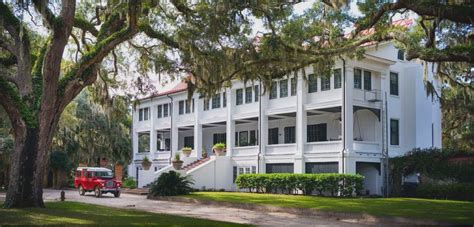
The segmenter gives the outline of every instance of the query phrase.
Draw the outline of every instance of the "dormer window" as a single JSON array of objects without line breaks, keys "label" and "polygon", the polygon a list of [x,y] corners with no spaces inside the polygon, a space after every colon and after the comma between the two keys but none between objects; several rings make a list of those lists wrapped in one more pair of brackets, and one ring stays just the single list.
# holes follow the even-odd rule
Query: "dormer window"
[{"label": "dormer window", "polygon": [[397,58],[400,60],[405,60],[405,55],[403,50],[399,49],[397,54]]}]

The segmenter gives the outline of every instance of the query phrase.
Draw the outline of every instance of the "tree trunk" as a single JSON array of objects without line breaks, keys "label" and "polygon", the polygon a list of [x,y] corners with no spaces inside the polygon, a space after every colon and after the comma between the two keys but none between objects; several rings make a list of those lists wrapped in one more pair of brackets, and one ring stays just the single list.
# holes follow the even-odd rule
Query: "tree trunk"
[{"label": "tree trunk", "polygon": [[27,128],[15,136],[15,150],[12,155],[11,158],[10,174],[9,185],[4,206],[6,208],[29,207],[45,207],[41,196],[39,197],[33,193],[36,191],[33,187],[36,180],[34,178],[36,166],[35,162],[38,152],[39,130],[35,128]]}]

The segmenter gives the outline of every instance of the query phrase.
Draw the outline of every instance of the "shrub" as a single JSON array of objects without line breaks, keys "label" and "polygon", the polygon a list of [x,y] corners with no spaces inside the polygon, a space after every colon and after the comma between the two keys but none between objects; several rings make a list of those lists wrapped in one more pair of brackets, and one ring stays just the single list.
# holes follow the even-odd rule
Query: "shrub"
[{"label": "shrub", "polygon": [[290,194],[296,194],[298,189],[304,193],[302,194],[310,194],[314,191],[316,191],[321,195],[325,192],[329,192],[333,196],[337,195],[340,192],[342,196],[351,196],[358,191],[362,189],[363,181],[364,177],[360,175],[350,174],[301,174],[283,173],[277,174],[244,174],[237,176],[236,183],[239,188],[247,189],[251,192],[283,192]]},{"label": "shrub", "polygon": [[167,173],[163,173],[151,184],[150,193],[154,196],[172,196],[189,194],[193,190],[191,187],[193,183],[192,179],[188,176],[182,176],[178,173],[174,171],[171,171]]},{"label": "shrub", "polygon": [[135,179],[131,177],[127,177],[123,180],[123,184],[122,184],[124,188],[136,189],[135,188],[137,187]]},{"label": "shrub", "polygon": [[453,183],[449,184],[422,184],[416,187],[416,197],[424,198],[437,199],[461,200],[474,201],[474,184],[464,183]]}]

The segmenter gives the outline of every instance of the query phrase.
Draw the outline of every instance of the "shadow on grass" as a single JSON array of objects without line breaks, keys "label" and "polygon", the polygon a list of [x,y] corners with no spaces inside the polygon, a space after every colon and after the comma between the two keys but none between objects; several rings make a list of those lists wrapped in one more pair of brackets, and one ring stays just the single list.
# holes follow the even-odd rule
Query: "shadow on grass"
[{"label": "shadow on grass", "polygon": [[200,219],[162,214],[158,214],[146,212],[106,207],[75,202],[52,202],[46,204],[46,208],[7,209],[0,209],[0,225],[49,225],[56,224],[73,225],[77,224],[96,225],[144,225],[148,224],[159,225],[198,226],[238,226],[236,224]]}]

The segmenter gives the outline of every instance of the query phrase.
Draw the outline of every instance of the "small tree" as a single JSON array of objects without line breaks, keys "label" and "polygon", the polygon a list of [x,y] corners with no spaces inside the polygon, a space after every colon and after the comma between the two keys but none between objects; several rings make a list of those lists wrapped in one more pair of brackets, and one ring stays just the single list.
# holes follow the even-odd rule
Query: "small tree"
[{"label": "small tree", "polygon": [[161,174],[160,177],[153,182],[150,189],[150,193],[154,196],[172,196],[189,194],[192,190],[192,186],[194,183],[190,176],[182,176],[178,173],[174,171],[169,171],[171,172]]}]

